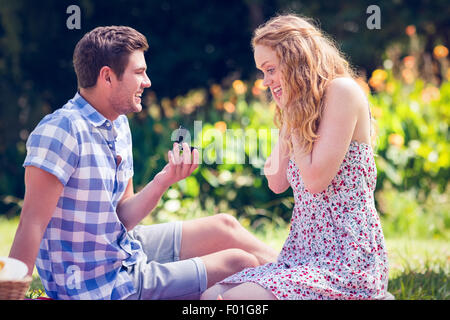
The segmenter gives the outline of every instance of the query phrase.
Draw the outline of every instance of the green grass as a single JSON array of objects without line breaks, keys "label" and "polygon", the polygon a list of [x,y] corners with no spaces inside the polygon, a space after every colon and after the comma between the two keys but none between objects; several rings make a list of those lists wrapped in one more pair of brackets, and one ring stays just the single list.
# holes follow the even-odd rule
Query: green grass
[{"label": "green grass", "polygon": [[448,279],[450,268],[450,248],[449,243],[443,240],[417,240],[402,238],[400,239],[387,239],[386,243],[390,267],[389,284],[389,290],[398,300],[450,300],[450,293]]},{"label": "green grass", "polygon": [[[399,300],[450,300],[450,293],[448,280],[450,268],[450,247],[448,242],[444,240],[414,239],[405,238],[391,239],[387,238],[386,245],[388,250],[390,271],[388,290]],[[289,231],[287,225],[277,226],[268,224],[257,228],[256,236],[276,249],[280,250]],[[8,256],[18,222],[18,217],[10,220],[0,217],[0,256]],[[35,269],[33,276],[33,281],[26,297],[34,297],[45,296],[41,282]]]}]

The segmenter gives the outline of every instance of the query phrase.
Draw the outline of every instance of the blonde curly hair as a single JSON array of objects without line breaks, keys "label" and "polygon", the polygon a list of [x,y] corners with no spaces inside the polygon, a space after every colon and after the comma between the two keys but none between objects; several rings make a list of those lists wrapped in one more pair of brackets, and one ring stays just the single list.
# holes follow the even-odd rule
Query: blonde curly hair
[{"label": "blonde curly hair", "polygon": [[[275,124],[280,130],[283,125],[288,133],[294,128],[299,129],[300,136],[299,140],[306,152],[312,152],[313,143],[318,139],[317,131],[323,111],[325,90],[330,81],[338,77],[348,77],[355,78],[355,73],[350,66],[331,38],[326,35],[317,27],[312,19],[291,14],[275,16],[256,29],[252,39],[252,46],[254,51],[256,45],[266,46],[275,51],[280,63],[281,80],[285,105],[276,107]],[[292,151],[292,144],[289,138],[286,142]]]}]

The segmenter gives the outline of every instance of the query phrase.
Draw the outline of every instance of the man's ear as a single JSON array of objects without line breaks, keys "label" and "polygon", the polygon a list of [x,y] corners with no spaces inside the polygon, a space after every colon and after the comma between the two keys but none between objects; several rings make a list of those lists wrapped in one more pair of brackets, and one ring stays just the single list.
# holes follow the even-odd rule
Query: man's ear
[{"label": "man's ear", "polygon": [[113,71],[110,67],[106,66],[103,66],[100,70],[98,78],[98,82],[99,81],[108,86],[110,86],[112,83],[112,78],[115,76]]}]

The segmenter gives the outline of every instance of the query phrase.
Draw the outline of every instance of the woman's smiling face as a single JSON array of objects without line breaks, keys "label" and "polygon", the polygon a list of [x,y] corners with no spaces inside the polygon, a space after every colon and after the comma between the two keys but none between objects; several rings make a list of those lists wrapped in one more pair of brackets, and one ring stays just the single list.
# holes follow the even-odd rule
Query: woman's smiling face
[{"label": "woman's smiling face", "polygon": [[254,48],[254,56],[256,67],[264,73],[263,85],[269,87],[271,91],[273,97],[276,101],[277,105],[281,107],[281,99],[283,92],[281,82],[281,74],[279,64],[279,60],[276,54],[276,52],[269,47],[262,45],[256,45]]}]

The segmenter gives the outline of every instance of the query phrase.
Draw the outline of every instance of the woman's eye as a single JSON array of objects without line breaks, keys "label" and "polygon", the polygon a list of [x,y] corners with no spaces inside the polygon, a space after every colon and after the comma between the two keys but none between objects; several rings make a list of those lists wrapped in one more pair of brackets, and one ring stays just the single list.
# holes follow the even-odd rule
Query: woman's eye
[{"label": "woman's eye", "polygon": [[267,70],[269,74],[273,74],[274,70],[274,68],[271,68]]}]

